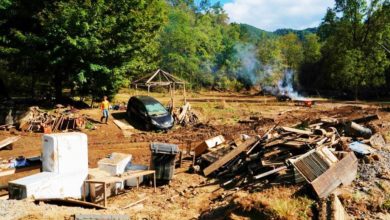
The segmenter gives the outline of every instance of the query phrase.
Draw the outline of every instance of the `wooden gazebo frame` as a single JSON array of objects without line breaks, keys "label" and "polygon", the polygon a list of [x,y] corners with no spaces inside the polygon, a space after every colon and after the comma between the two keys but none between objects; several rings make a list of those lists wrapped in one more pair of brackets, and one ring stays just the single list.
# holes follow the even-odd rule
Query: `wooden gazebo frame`
[{"label": "wooden gazebo frame", "polygon": [[131,84],[135,86],[136,92],[138,95],[138,86],[148,87],[147,88],[148,94],[149,96],[150,91],[150,87],[157,86],[169,86],[169,91],[171,96],[172,104],[173,104],[174,93],[177,85],[181,85],[183,86],[183,90],[184,102],[186,102],[186,82],[165,71],[159,69],[155,72],[147,75],[135,81]]}]

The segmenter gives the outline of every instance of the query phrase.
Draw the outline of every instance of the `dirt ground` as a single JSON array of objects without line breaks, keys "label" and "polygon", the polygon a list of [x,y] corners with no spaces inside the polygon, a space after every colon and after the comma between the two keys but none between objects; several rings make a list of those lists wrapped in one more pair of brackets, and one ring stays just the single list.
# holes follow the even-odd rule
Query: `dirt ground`
[{"label": "dirt ground", "polygon": [[[96,122],[96,129],[83,131],[88,135],[89,149],[89,164],[91,168],[96,167],[97,161],[113,152],[118,152],[132,154],[134,164],[150,165],[150,155],[149,146],[150,142],[164,142],[178,144],[181,149],[188,149],[197,145],[206,139],[221,134],[228,139],[233,139],[242,134],[255,135],[264,133],[268,129],[276,124],[285,125],[291,125],[325,116],[352,118],[377,113],[382,118],[371,125],[377,131],[382,133],[386,139],[390,137],[390,114],[378,105],[371,105],[366,103],[354,104],[333,103],[320,101],[311,108],[296,106],[292,103],[278,103],[271,97],[234,94],[206,93],[208,94],[191,94],[189,98],[193,110],[199,115],[201,123],[195,126],[183,127],[178,126],[167,132],[152,132],[136,131],[130,137],[126,137],[110,118],[108,125],[98,123],[101,112],[97,109],[90,109],[80,110],[80,114],[86,114]],[[211,180],[199,175],[179,171],[169,185],[159,186],[156,194],[150,187],[144,186],[139,189],[129,189],[124,194],[109,198],[107,210],[94,210],[43,204],[36,205],[29,201],[20,201],[0,200],[0,219],[68,219],[72,215],[80,213],[97,214],[127,214],[133,219],[196,219],[214,216],[208,219],[216,219],[215,215],[209,214],[233,200],[229,196],[221,200],[226,195],[231,195],[235,193],[221,188]],[[0,131],[0,140],[11,135],[19,135],[23,137],[13,145],[13,150],[0,150],[0,160],[6,160],[20,155],[27,156],[40,156],[42,133],[28,133],[17,131]],[[358,219],[364,219],[368,216],[375,217],[372,207],[366,204],[370,201],[368,197],[356,197],[358,181],[353,187],[345,190],[345,195],[342,200],[348,212]],[[217,219],[260,219],[249,215],[225,210],[219,215]],[[288,197],[297,191],[296,187],[278,186],[284,189],[269,189],[257,196],[265,196],[279,191]],[[260,116],[271,119],[260,125],[240,124],[240,120],[247,119],[251,116]],[[286,215],[286,219],[310,219],[313,214],[312,208],[307,209],[297,208],[297,212],[303,212],[303,215]],[[19,178],[40,171],[36,170],[7,177],[0,178],[0,185],[4,185],[10,180]],[[128,209],[121,208],[142,198],[146,198],[145,202]],[[124,102],[131,94],[122,93],[115,98],[114,102]],[[313,206],[313,201],[304,199],[295,206]],[[385,205],[381,206],[375,211],[386,217],[387,210]],[[161,101],[166,104],[170,97],[162,95],[154,94]],[[382,205],[390,198],[377,186],[383,195]],[[382,189],[390,181],[382,178]],[[366,195],[376,196],[372,190]],[[118,115],[124,114],[120,111],[111,113]],[[175,102],[180,105],[180,98]],[[367,186],[364,190],[372,189]],[[17,208],[24,207],[22,210]]]}]

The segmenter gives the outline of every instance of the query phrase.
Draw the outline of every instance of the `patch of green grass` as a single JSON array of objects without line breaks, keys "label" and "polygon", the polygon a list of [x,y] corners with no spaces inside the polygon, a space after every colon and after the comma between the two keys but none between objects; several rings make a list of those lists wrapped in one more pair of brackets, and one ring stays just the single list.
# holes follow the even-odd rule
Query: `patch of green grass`
[{"label": "patch of green grass", "polygon": [[386,200],[382,205],[382,208],[388,211],[390,211],[390,199]]},{"label": "patch of green grass", "polygon": [[247,211],[252,211],[256,210],[257,212],[266,214],[267,218],[265,219],[286,219],[290,220],[295,219],[311,219],[312,213],[311,208],[315,201],[310,199],[305,196],[293,196],[296,189],[294,188],[277,187],[268,189],[258,193],[239,195],[238,199],[235,199],[235,203],[239,205],[242,210]]}]

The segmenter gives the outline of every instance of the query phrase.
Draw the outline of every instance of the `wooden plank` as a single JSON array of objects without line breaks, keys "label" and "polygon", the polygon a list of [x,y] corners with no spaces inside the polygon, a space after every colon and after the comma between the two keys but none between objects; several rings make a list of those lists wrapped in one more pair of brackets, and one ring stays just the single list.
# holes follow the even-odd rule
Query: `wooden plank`
[{"label": "wooden plank", "polygon": [[122,174],[120,177],[114,176],[99,178],[95,178],[86,180],[85,182],[90,183],[107,183],[105,184],[113,183],[122,182],[129,179],[147,175],[150,175],[155,173],[155,170],[143,170],[141,171],[128,171]]},{"label": "wooden plank", "polygon": [[17,173],[29,171],[37,169],[40,169],[41,167],[41,165],[33,165],[35,166],[31,166],[20,168],[16,168],[15,170],[15,168],[2,171],[0,171],[0,177],[12,175]]},{"label": "wooden plank", "polygon": [[311,135],[314,134],[310,131],[309,131],[298,129],[287,127],[281,127],[284,131],[291,132],[299,134]]},{"label": "wooden plank", "polygon": [[41,201],[47,203],[57,203],[66,204],[88,208],[105,209],[106,209],[106,207],[93,203],[88,202],[74,199],[68,198],[63,199],[57,198],[53,199],[38,199],[34,201],[40,202]]},{"label": "wooden plank", "polygon": [[278,168],[277,168],[266,172],[258,175],[254,176],[254,179],[259,179],[270,175],[286,169],[287,169],[287,166],[283,166]]},{"label": "wooden plank", "polygon": [[207,151],[207,150],[215,147],[224,143],[225,141],[225,139],[223,135],[218,135],[218,136],[211,138],[203,142],[196,147],[194,148],[195,156],[198,156],[202,154]]},{"label": "wooden plank", "polygon": [[304,146],[305,145],[307,144],[304,142],[297,141],[293,140],[289,141],[288,141],[281,144],[282,145],[287,147],[296,148],[298,149]]},{"label": "wooden plank", "polygon": [[9,137],[5,139],[0,141],[0,149],[1,149],[15,142],[21,138],[20,136],[15,136],[13,137]]},{"label": "wooden plank", "polygon": [[114,124],[118,126],[121,130],[132,130],[135,128],[129,124],[125,119],[121,120],[113,120]]},{"label": "wooden plank", "polygon": [[325,198],[335,190],[341,184],[345,185],[349,185],[356,177],[357,173],[357,168],[358,162],[356,157],[353,152],[348,152],[345,157],[332,166],[325,172],[320,176],[310,183],[320,199],[321,198]]},{"label": "wooden plank", "polygon": [[126,209],[138,204],[146,200],[148,197],[144,197],[146,198],[143,198],[126,206],[121,209]]},{"label": "wooden plank", "polygon": [[248,148],[249,147],[256,143],[259,139],[258,137],[254,137],[247,140],[225,155],[209,166],[203,170],[204,175],[207,176],[228,162],[233,159]]}]

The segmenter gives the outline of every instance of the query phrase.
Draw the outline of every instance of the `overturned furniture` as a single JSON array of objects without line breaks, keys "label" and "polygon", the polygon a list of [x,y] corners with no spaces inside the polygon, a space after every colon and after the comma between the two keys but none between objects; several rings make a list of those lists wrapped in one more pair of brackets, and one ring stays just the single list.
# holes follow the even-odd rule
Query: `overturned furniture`
[{"label": "overturned furniture", "polygon": [[71,197],[73,198],[80,199],[82,194],[82,185],[88,174],[88,152],[87,135],[82,133],[63,133],[57,134],[44,135],[42,138],[43,145],[42,150],[42,172],[34,175],[15,180],[9,182],[9,199],[23,199],[29,197],[33,197],[36,199],[63,198]]}]

